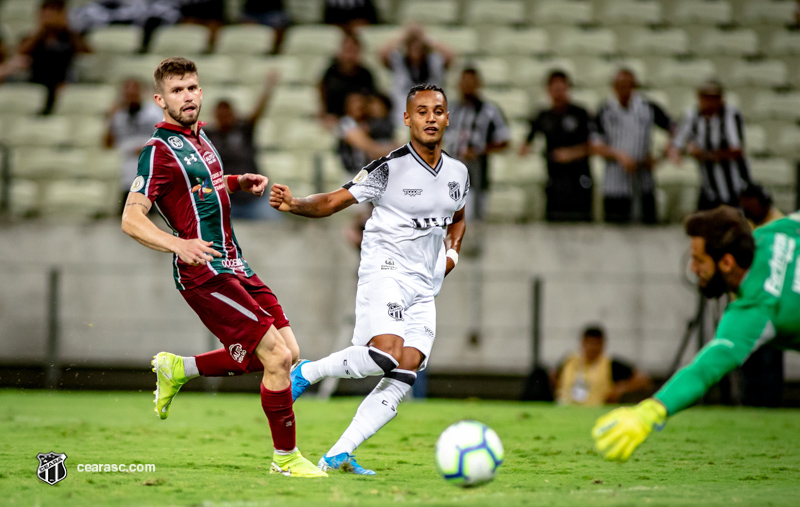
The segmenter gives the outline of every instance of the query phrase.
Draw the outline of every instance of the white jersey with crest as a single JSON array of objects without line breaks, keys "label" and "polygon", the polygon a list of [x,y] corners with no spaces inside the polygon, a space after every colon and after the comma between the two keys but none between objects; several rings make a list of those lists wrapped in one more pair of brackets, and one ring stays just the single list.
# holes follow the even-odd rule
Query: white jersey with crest
[{"label": "white jersey with crest", "polygon": [[344,185],[359,203],[372,202],[374,208],[363,235],[359,276],[362,280],[374,274],[405,275],[418,279],[423,285],[438,293],[442,283],[446,264],[444,242],[447,226],[452,224],[454,213],[464,207],[469,189],[469,178],[466,166],[443,151],[436,168],[429,166],[409,143],[363,168],[353,180]]}]

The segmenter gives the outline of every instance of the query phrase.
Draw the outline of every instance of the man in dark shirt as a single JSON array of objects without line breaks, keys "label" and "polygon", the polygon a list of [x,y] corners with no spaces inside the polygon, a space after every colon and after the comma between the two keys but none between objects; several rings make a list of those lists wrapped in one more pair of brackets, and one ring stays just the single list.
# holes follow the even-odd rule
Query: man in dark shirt
[{"label": "man in dark shirt", "polygon": [[546,190],[547,201],[546,208],[546,220],[551,221],[592,221],[592,200],[593,184],[589,166],[589,156],[590,116],[586,110],[570,102],[570,82],[565,72],[556,70],[552,72],[547,79],[547,90],[552,102],[552,108],[541,111],[530,123],[530,132],[525,143],[520,149],[520,155],[527,155],[530,151],[530,144],[538,131],[545,135],[548,178]]},{"label": "man in dark shirt", "polygon": [[[215,121],[203,129],[216,148],[224,163],[225,174],[259,174],[255,159],[256,151],[254,144],[254,132],[258,122],[270,99],[272,92],[278,81],[278,73],[272,72],[267,76],[264,88],[254,109],[246,119],[238,119],[230,101],[220,100],[215,106]],[[278,216],[265,200],[247,192],[236,192],[229,195],[231,202],[231,217],[235,219],[264,219]]]},{"label": "man in dark shirt", "polygon": [[324,74],[320,84],[320,92],[324,119],[329,120],[325,122],[333,126],[344,113],[344,103],[347,96],[352,93],[362,93],[368,95],[372,94],[375,90],[374,80],[371,72],[361,64],[361,43],[353,34],[345,33],[343,37],[340,51]]}]

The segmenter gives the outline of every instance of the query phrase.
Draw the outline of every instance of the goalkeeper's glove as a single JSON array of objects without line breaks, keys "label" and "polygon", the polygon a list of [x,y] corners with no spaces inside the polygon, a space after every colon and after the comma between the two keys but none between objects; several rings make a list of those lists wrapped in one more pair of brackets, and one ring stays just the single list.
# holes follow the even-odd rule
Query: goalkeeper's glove
[{"label": "goalkeeper's glove", "polygon": [[618,408],[599,418],[592,429],[592,435],[595,441],[595,447],[607,460],[624,462],[628,459],[637,447],[642,444],[654,428],[660,431],[664,424],[667,416],[666,408],[659,401],[649,398],[633,407]]}]

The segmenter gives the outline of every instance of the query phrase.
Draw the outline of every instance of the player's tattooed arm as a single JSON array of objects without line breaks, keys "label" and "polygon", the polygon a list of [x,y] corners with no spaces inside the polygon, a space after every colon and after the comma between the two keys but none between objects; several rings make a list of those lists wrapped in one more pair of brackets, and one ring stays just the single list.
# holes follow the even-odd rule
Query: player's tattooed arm
[{"label": "player's tattooed arm", "polygon": [[273,184],[270,194],[270,203],[272,207],[281,211],[312,218],[320,218],[329,216],[358,202],[348,190],[342,188],[332,192],[316,194],[303,198],[293,197],[288,186],[279,184]]}]

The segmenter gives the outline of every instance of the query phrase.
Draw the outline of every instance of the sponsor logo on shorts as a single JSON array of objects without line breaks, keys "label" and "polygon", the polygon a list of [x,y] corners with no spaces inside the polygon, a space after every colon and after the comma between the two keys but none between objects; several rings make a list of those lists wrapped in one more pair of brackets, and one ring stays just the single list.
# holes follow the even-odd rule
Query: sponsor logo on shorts
[{"label": "sponsor logo on shorts", "polygon": [[68,455],[61,453],[50,452],[45,454],[41,453],[36,456],[39,461],[37,469],[37,477],[44,482],[50,485],[54,485],[67,477],[67,470],[64,463]]},{"label": "sponsor logo on shorts", "polygon": [[218,160],[213,152],[206,152],[203,156],[203,158],[208,165],[210,165],[216,162]]},{"label": "sponsor logo on shorts", "polygon": [[426,326],[424,326],[424,329],[427,335],[432,339],[436,338],[435,337],[435,333],[430,327]]},{"label": "sponsor logo on shorts", "polygon": [[381,266],[381,270],[395,270],[397,269],[395,265],[395,263],[393,259],[390,258],[385,260],[383,264]]},{"label": "sponsor logo on shorts", "polygon": [[422,189],[403,189],[403,193],[407,196],[411,196],[412,197],[421,195],[422,191]]},{"label": "sponsor logo on shorts", "polygon": [[236,343],[229,347],[229,351],[231,356],[236,362],[241,363],[245,359],[246,352],[240,344]]},{"label": "sponsor logo on shorts", "polygon": [[130,192],[137,192],[141,190],[144,186],[145,182],[145,180],[143,176],[139,175],[134,180],[130,188]]},{"label": "sponsor logo on shorts", "polygon": [[184,144],[181,138],[180,138],[176,136],[172,136],[168,138],[169,145],[170,144],[174,149],[179,149],[183,148]]},{"label": "sponsor logo on shorts", "polygon": [[458,182],[452,181],[448,183],[449,191],[449,196],[455,201],[459,201],[461,194],[460,185]]},{"label": "sponsor logo on shorts", "polygon": [[395,303],[388,303],[388,315],[397,321],[403,321],[403,309],[402,305]]},{"label": "sponsor logo on shorts", "polygon": [[230,269],[237,270],[244,270],[244,262],[240,259],[223,259],[221,262],[223,267]]}]

